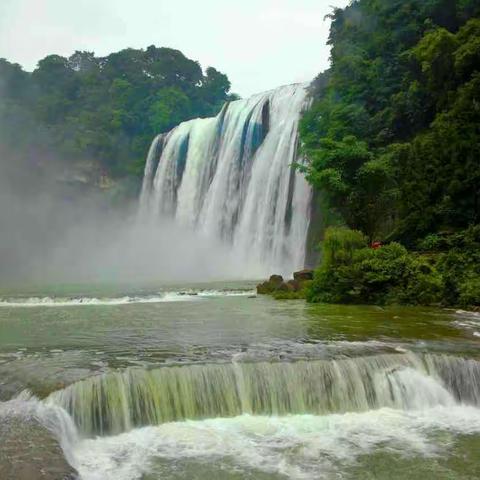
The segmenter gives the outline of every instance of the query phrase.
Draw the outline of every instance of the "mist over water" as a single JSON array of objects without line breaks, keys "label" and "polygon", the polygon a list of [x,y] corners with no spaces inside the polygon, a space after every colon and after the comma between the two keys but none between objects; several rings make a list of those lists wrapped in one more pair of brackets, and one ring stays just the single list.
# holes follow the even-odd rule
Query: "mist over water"
[{"label": "mist over water", "polygon": [[145,223],[140,221],[137,214],[138,206],[135,199],[122,205],[114,205],[105,192],[83,185],[80,192],[61,179],[61,173],[54,161],[43,163],[39,168],[35,168],[4,149],[0,155],[0,285],[9,286],[30,283],[40,284],[60,282],[116,282],[121,283],[198,281],[241,277],[234,257],[229,255],[229,250],[217,240],[197,234],[166,219]]},{"label": "mist over water", "polygon": [[47,282],[110,282],[129,283],[154,281],[169,282],[210,280],[236,276],[235,259],[229,256],[228,250],[215,240],[199,236],[166,220],[155,224],[141,224],[132,210],[120,210],[106,207],[93,199],[80,199],[71,204],[42,191],[29,203],[14,193],[2,191],[0,221],[2,231],[0,251],[2,268],[0,274],[0,283],[8,284],[24,282],[40,283]]}]

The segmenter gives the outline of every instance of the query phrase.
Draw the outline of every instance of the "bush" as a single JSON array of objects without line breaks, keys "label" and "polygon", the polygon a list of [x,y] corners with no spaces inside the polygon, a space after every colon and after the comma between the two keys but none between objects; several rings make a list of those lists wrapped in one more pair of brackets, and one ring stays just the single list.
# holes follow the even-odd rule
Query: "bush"
[{"label": "bush", "polygon": [[480,305],[480,225],[475,225],[466,230],[450,236],[448,240],[449,248],[448,252],[442,255],[438,262],[438,269],[444,279],[445,285],[445,303],[451,305],[459,305],[464,307]]},{"label": "bush", "polygon": [[458,290],[459,294],[459,305],[465,307],[476,306],[480,306],[480,275],[478,276],[473,276],[459,284]]},{"label": "bush", "polygon": [[[401,245],[397,243],[392,243],[376,250],[366,247],[359,242],[352,243],[348,258],[344,254],[341,261],[331,261],[331,242],[323,242],[325,260],[316,272],[313,283],[306,298],[311,302],[340,303],[365,303],[384,304],[388,303],[409,304],[429,304],[441,302],[443,291],[443,281],[441,276],[425,257],[411,254]],[[341,252],[345,253],[345,249],[339,248]],[[351,238],[345,234],[342,238]]]},{"label": "bush", "polygon": [[367,246],[367,241],[365,236],[359,231],[349,229],[345,227],[331,227],[326,230],[324,239],[321,245],[323,254],[322,257],[322,261],[324,266],[330,265],[337,266],[350,263],[353,257],[354,251]]}]

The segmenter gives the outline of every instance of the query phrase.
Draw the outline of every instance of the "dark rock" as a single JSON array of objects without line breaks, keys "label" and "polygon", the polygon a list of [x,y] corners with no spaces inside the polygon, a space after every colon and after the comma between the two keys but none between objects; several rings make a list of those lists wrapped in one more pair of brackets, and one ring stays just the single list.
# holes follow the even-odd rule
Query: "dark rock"
[{"label": "dark rock", "polygon": [[268,281],[262,283],[257,285],[257,293],[260,294],[269,294],[273,292],[274,290],[275,289],[273,284],[272,284]]},{"label": "dark rock", "polygon": [[304,269],[293,274],[294,278],[297,282],[302,282],[306,281],[313,280],[314,272],[314,270],[310,269]]},{"label": "dark rock", "polygon": [[292,280],[284,281],[282,276],[278,275],[272,275],[269,280],[258,285],[257,286],[257,294],[274,294],[278,292],[283,292],[287,293],[300,291],[302,288],[302,283],[296,279]]},{"label": "dark rock", "polygon": [[270,276],[269,282],[274,285],[280,285],[282,282],[283,284],[283,277],[280,275],[275,275],[275,274]]}]

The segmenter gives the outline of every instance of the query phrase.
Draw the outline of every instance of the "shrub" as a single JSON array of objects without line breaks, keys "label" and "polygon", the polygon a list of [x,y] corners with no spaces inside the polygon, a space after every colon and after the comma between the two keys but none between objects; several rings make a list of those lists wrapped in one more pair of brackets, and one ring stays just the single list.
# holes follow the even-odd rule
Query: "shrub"
[{"label": "shrub", "polygon": [[480,305],[480,226],[476,225],[466,230],[453,235],[449,239],[449,248],[448,252],[442,255],[438,262],[438,270],[441,274],[445,283],[445,303],[451,305],[460,305],[465,307]]},{"label": "shrub", "polygon": [[322,262],[324,266],[331,265],[339,266],[337,265],[347,264],[352,261],[354,252],[360,248],[366,247],[367,243],[366,237],[359,231],[349,229],[345,227],[331,227],[326,230],[324,239],[321,245],[322,249]]},{"label": "shrub", "polygon": [[[336,256],[336,261],[332,261],[330,254],[331,243],[324,242],[324,256],[328,260],[323,262],[315,274],[313,283],[307,295],[307,299],[311,302],[340,303],[366,303],[383,304],[388,303],[411,304],[429,304],[441,302],[443,290],[443,282],[441,276],[425,257],[410,254],[403,246],[397,243],[391,243],[377,250],[366,247],[359,242],[350,243],[351,249],[339,248],[343,256]],[[340,238],[350,238],[348,234]],[[349,251],[347,256],[344,251]]]},{"label": "shrub", "polygon": [[464,307],[476,306],[480,306],[480,275],[478,276],[473,276],[465,280],[459,285],[458,289],[459,295],[459,299],[458,304]]}]

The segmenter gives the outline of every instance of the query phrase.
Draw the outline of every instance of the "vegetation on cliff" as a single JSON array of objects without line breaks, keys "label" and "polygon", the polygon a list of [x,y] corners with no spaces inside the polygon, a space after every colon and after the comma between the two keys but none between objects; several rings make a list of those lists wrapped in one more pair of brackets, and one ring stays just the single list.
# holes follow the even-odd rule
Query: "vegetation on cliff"
[{"label": "vegetation on cliff", "polygon": [[[480,305],[480,272],[474,264],[479,257],[478,225],[480,218],[480,2],[476,0],[357,0],[344,9],[334,9],[329,42],[332,47],[332,67],[317,78],[313,86],[314,103],[301,122],[301,138],[307,162],[299,167],[314,187],[324,193],[330,209],[351,231],[331,232],[325,236],[323,261],[316,275],[313,289],[309,297],[311,301],[429,303],[440,301],[450,304]],[[345,243],[349,237],[356,238],[355,248],[340,246],[340,259],[347,254],[348,259],[331,261],[332,242],[339,234]],[[393,242],[378,250],[369,249],[366,244],[376,240]]]},{"label": "vegetation on cliff", "polygon": [[225,101],[236,97],[229,94],[230,83],[226,75],[211,67],[204,72],[197,62],[187,58],[178,50],[151,46],[146,49],[127,49],[102,57],[95,56],[93,52],[76,52],[68,58],[52,54],[39,61],[33,73],[26,72],[19,65],[0,58],[0,146],[34,166],[46,159],[56,159],[67,167],[78,161],[88,161],[106,176],[119,178],[128,175],[141,176],[148,147],[154,135],[167,131],[182,121],[201,116],[209,116],[217,113]]}]

